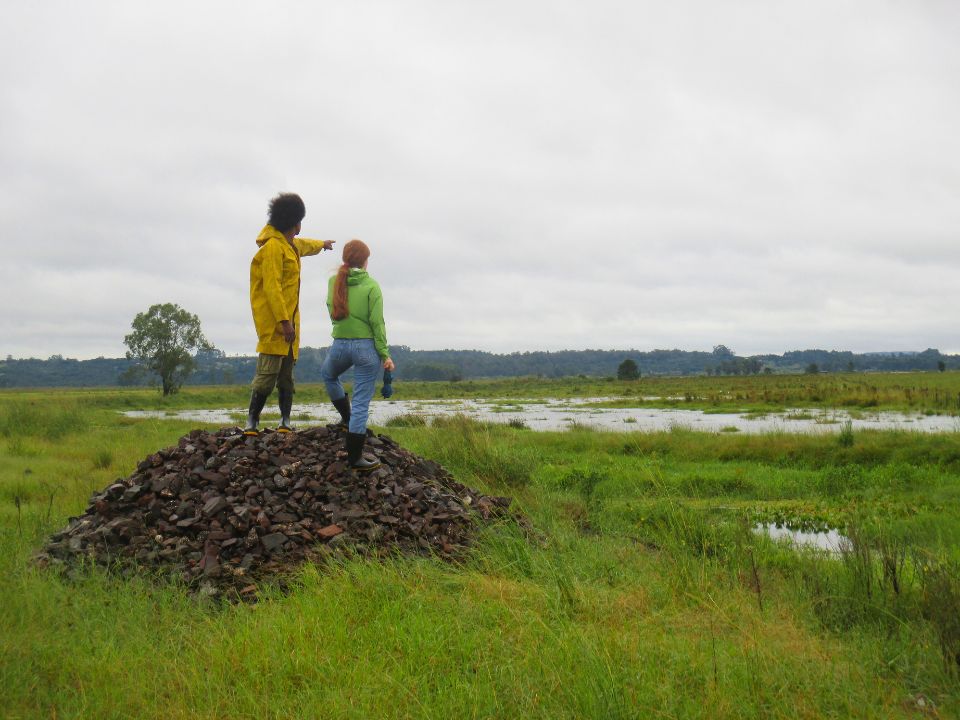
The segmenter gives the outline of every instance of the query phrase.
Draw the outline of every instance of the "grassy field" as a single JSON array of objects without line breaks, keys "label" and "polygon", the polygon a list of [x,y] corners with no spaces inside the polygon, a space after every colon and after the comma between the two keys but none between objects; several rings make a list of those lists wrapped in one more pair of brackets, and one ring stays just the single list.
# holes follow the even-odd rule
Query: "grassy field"
[{"label": "grassy field", "polygon": [[[453,418],[429,426],[391,427],[387,432],[406,446],[447,466],[462,481],[494,494],[510,494],[531,520],[532,529],[507,522],[487,530],[459,566],[428,558],[397,558],[386,563],[347,557],[325,568],[303,567],[286,594],[268,591],[257,605],[222,606],[194,599],[175,586],[93,570],[64,578],[29,562],[46,537],[84,509],[90,493],[131,472],[140,459],[192,429],[188,422],[122,418],[117,409],[242,406],[245,388],[195,388],[167,400],[142,390],[0,392],[0,716],[7,718],[467,718],[506,717],[573,718],[875,718],[958,717],[960,705],[960,437],[867,431],[836,436],[593,432],[583,428],[550,434]],[[898,408],[937,410],[930,399],[959,391],[956,373],[871,376],[647,379],[634,383],[529,380],[401,386],[406,397],[698,397],[682,403],[756,405],[815,406]],[[795,551],[751,531],[757,523],[777,520],[808,528],[839,527],[852,541],[838,558]],[[322,388],[303,387],[297,401],[322,401]]]}]

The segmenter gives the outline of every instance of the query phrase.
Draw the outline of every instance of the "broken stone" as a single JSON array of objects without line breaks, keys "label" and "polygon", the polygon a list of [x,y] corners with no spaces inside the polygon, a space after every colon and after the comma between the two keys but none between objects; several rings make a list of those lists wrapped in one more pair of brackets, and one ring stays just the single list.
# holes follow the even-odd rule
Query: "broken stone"
[{"label": "broken stone", "polygon": [[344,531],[339,525],[333,524],[322,528],[317,531],[317,535],[325,539],[330,539],[342,533]]},{"label": "broken stone", "polygon": [[208,517],[211,517],[217,514],[228,506],[228,501],[222,496],[217,495],[206,502],[203,508],[203,514]]},{"label": "broken stone", "polygon": [[287,536],[282,533],[272,533],[262,537],[261,541],[265,549],[270,553],[288,541]]},{"label": "broken stone", "polygon": [[267,430],[254,437],[243,436],[239,428],[225,428],[215,432],[193,430],[175,446],[152,454],[137,465],[136,472],[93,495],[85,514],[70,519],[66,528],[52,537],[43,551],[51,567],[95,561],[108,567],[150,566],[182,579],[195,590],[218,593],[232,586],[226,597],[254,596],[255,591],[241,592],[258,581],[290,570],[312,557],[315,550],[349,545],[360,551],[388,555],[395,551],[455,558],[470,541],[476,524],[506,515],[511,499],[485,496],[455,481],[442,466],[414,455],[385,435],[368,438],[367,453],[381,460],[381,469],[363,476],[347,468],[342,454],[342,431],[333,426],[282,434]]}]

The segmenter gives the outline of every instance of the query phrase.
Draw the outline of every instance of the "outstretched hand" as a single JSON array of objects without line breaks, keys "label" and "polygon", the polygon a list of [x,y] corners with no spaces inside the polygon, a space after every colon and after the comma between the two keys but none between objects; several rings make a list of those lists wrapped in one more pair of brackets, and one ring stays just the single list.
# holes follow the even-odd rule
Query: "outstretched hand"
[{"label": "outstretched hand", "polygon": [[325,240],[324,242],[323,240],[323,249],[326,250],[333,250],[333,246],[336,241],[329,240]]}]

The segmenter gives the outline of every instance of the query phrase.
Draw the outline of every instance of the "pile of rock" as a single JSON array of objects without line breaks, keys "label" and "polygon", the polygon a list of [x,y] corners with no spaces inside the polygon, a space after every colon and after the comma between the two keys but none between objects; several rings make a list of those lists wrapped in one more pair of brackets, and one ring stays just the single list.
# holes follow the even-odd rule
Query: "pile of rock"
[{"label": "pile of rock", "polygon": [[504,515],[511,499],[483,495],[455,481],[445,469],[406,450],[384,434],[368,438],[366,449],[383,463],[379,469],[362,475],[347,468],[343,451],[343,432],[334,425],[290,433],[263,432],[257,437],[246,437],[235,427],[213,433],[195,429],[176,445],[145,458],[133,474],[94,494],[84,515],[71,519],[67,528],[53,536],[41,555],[41,561],[71,564],[85,558],[101,564],[121,563],[125,567],[155,568],[177,574],[188,584],[208,592],[231,590],[247,596],[257,593],[253,581],[289,571],[301,561],[333,546],[352,546],[364,551],[430,553],[451,558],[466,546],[477,523]]}]

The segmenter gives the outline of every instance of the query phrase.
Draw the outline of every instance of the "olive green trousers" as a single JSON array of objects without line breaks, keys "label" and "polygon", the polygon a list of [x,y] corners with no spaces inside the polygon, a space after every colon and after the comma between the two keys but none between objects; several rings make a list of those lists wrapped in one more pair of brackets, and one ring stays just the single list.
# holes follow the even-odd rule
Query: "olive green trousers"
[{"label": "olive green trousers", "polygon": [[293,372],[295,362],[291,348],[286,356],[260,353],[258,357],[255,376],[251,384],[252,390],[264,396],[269,396],[275,387],[293,392],[295,391]]}]

